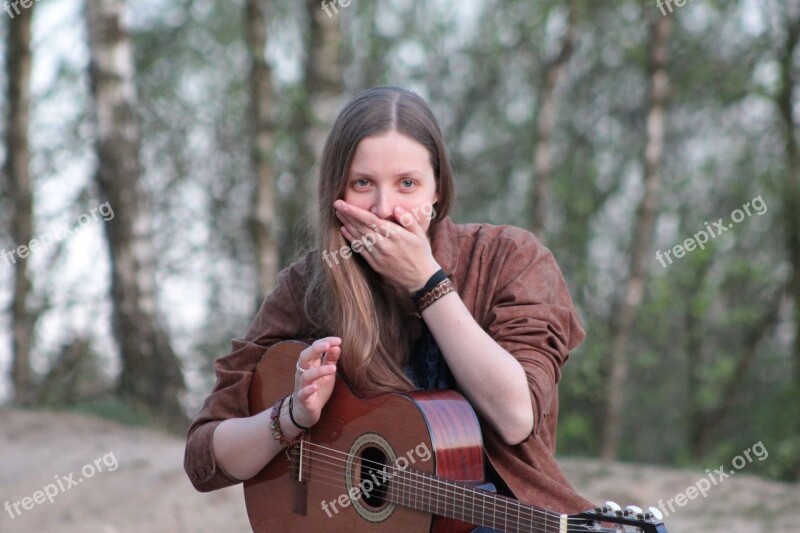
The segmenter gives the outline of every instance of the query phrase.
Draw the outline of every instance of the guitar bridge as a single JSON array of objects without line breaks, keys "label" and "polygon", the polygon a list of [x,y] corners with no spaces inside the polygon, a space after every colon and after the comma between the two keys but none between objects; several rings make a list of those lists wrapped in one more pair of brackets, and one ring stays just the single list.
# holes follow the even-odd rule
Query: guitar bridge
[{"label": "guitar bridge", "polygon": [[304,436],[299,442],[290,446],[285,449],[285,453],[288,460],[291,477],[295,480],[292,501],[292,512],[302,516],[307,516],[307,491],[308,487],[303,478],[304,460],[304,453],[306,444]]},{"label": "guitar bridge", "polygon": [[293,478],[298,482],[303,482],[303,454],[305,442],[304,437],[300,442],[287,447],[284,451],[289,462],[289,468]]}]

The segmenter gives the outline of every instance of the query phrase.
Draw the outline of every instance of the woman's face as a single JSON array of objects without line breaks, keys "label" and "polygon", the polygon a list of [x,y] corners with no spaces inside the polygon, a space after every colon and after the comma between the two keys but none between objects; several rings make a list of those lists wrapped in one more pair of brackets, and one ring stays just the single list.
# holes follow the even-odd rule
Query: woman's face
[{"label": "woman's face", "polygon": [[422,144],[396,131],[392,130],[383,134],[364,138],[359,142],[350,167],[344,201],[370,212],[383,219],[398,223],[394,215],[394,209],[398,206],[411,213],[426,233],[435,214],[433,205],[438,199],[434,174],[430,161],[430,154]]}]

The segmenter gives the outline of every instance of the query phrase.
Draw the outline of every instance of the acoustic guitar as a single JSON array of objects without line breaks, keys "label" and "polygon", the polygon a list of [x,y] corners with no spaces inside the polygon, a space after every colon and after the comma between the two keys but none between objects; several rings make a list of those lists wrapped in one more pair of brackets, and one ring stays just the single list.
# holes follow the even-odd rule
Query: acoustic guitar
[{"label": "acoustic guitar", "polygon": [[[244,483],[245,502],[251,526],[255,532],[401,532],[467,533],[479,525],[507,532],[566,533],[639,531],[645,533],[667,533],[656,508],[645,511],[632,506],[624,510],[610,501],[606,506],[573,515],[561,514],[481,489],[484,472],[482,438],[478,420],[469,403],[455,391],[443,390],[383,394],[367,399],[357,398],[340,376],[319,422],[308,431],[302,441],[274,458],[260,473]],[[278,398],[293,392],[295,363],[306,344],[294,341],[282,341],[269,349],[255,369],[248,395],[251,415],[270,408]]]}]

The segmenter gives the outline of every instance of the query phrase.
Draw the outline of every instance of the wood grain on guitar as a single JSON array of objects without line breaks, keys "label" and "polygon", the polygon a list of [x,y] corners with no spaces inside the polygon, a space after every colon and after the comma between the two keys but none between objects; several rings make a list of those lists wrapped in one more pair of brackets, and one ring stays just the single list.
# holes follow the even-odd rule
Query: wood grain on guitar
[{"label": "wood grain on guitar", "polygon": [[[480,428],[476,415],[466,400],[456,392],[442,390],[380,395],[364,399],[356,397],[343,380],[339,379],[319,421],[307,434],[303,442],[274,458],[260,473],[244,483],[245,501],[251,525],[255,532],[338,531],[353,533],[359,531],[465,533],[480,525],[507,532],[567,533],[590,532],[620,533],[625,526],[644,533],[666,533],[666,528],[653,513],[630,507],[624,511],[613,505],[575,515],[563,515],[476,488],[483,482],[483,452]],[[269,408],[279,396],[293,393],[295,362],[306,344],[287,340],[269,348],[254,372],[249,393],[251,415]],[[601,523],[617,524],[615,529],[601,528]]]}]

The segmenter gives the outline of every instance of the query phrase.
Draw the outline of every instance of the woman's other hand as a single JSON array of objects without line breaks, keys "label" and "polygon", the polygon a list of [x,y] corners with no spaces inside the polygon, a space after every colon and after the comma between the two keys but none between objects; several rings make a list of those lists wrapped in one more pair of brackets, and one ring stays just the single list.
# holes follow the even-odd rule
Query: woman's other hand
[{"label": "woman's other hand", "polygon": [[295,381],[293,415],[298,424],[307,427],[313,426],[320,418],[322,409],[330,397],[332,393],[336,378],[337,363],[341,352],[341,337],[325,337],[315,341],[307,348],[301,352],[297,363],[298,369],[295,374]]}]

